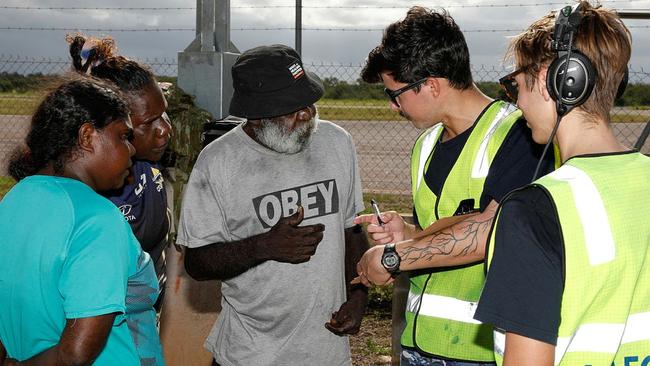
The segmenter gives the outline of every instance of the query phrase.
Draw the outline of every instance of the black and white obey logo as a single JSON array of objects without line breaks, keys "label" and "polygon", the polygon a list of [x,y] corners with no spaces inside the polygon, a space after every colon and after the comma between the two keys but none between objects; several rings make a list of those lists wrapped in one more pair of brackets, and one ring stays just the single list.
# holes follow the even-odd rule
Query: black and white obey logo
[{"label": "black and white obey logo", "polygon": [[328,215],[339,211],[339,203],[337,186],[335,180],[327,180],[285,190],[270,193],[257,197],[253,199],[253,204],[257,215],[264,228],[269,228],[275,225],[282,217],[286,217],[293,214],[297,211],[298,207],[302,205],[304,209],[304,219],[306,219]]}]

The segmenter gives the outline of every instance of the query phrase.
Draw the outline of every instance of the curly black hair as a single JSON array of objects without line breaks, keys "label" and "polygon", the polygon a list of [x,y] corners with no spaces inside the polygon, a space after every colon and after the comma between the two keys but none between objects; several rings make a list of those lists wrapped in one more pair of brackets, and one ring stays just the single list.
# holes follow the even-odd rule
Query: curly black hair
[{"label": "curly black hair", "polygon": [[[115,43],[112,38],[108,37],[99,40],[88,38],[82,35],[78,34],[73,36],[68,35],[66,38],[70,44],[69,51],[73,61],[73,66],[75,70],[81,73],[86,73],[89,69],[91,75],[101,79],[109,80],[114,83],[124,92],[138,92],[157,82],[155,77],[149,68],[125,57],[112,55],[116,50]],[[82,63],[82,50],[86,42],[91,42],[93,45],[88,51],[86,63]]]},{"label": "curly black hair", "polygon": [[30,130],[25,140],[25,146],[19,148],[14,152],[9,165],[9,174],[18,181],[28,176],[33,175],[52,162],[55,173],[61,173],[66,163],[78,148],[78,130],[84,124],[90,122],[96,129],[100,130],[114,121],[127,119],[129,115],[128,106],[117,90],[109,84],[97,79],[88,77],[70,79],[64,82],[53,91],[48,94],[40,104],[32,117]]},{"label": "curly black hair", "polygon": [[453,19],[445,10],[435,11],[422,7],[417,6],[410,8],[404,19],[388,26],[385,31],[380,45],[371,51],[361,74],[363,80],[370,83],[381,82],[380,74],[387,71],[397,82],[410,83],[429,76],[439,77],[448,79],[452,87],[463,90],[469,88],[473,82],[470,67],[470,59],[468,47],[463,34]]}]

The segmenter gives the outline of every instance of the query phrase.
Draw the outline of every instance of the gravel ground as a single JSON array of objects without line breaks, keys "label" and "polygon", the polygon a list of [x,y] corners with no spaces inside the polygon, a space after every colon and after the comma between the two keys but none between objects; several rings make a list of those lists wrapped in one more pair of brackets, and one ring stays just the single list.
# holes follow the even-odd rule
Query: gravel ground
[{"label": "gravel ground", "polygon": [[386,310],[378,310],[370,309],[364,318],[358,335],[350,337],[350,341],[352,354],[352,362],[354,366],[389,366],[391,363],[391,318],[390,309]]}]

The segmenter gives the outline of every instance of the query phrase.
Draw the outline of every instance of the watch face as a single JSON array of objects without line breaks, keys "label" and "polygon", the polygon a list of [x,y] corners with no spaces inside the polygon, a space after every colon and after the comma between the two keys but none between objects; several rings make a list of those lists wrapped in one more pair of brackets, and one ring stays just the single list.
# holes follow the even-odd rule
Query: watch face
[{"label": "watch face", "polygon": [[399,263],[399,261],[398,256],[394,253],[386,253],[382,259],[383,264],[386,268],[391,269],[395,268]]}]

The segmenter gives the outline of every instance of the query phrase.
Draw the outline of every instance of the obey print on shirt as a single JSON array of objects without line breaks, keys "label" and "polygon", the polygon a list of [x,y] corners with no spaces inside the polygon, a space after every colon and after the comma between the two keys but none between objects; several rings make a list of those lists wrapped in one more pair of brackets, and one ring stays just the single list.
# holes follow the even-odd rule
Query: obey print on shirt
[{"label": "obey print on shirt", "polygon": [[269,228],[275,225],[282,217],[286,217],[295,213],[300,205],[304,208],[304,219],[325,216],[339,211],[339,196],[336,181],[332,179],[330,180],[322,181],[274,192],[269,193],[253,198],[252,202],[257,216],[264,228]]}]

